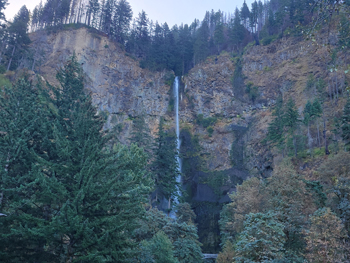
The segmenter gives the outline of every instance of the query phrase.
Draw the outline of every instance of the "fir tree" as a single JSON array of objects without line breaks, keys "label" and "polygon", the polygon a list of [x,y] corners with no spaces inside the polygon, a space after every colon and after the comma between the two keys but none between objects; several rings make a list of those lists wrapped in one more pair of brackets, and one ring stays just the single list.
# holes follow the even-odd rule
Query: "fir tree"
[{"label": "fir tree", "polygon": [[[8,239],[9,243],[2,244],[3,258],[10,262],[57,262],[74,260],[80,262],[96,261],[123,262],[130,256],[131,249],[135,244],[130,238],[131,233],[138,225],[138,220],[144,212],[142,204],[147,201],[147,196],[150,191],[151,182],[145,174],[146,156],[136,145],[129,147],[117,145],[112,148],[106,144],[110,136],[103,131],[104,120],[96,114],[96,109],[92,106],[90,97],[84,93],[84,75],[74,55],[57,74],[57,78],[60,83],[60,88],[52,88],[52,95],[43,93],[41,97],[45,107],[35,106],[33,115],[42,108],[46,109],[43,116],[36,114],[41,122],[40,139],[37,143],[31,136],[28,140],[17,140],[31,149],[28,155],[14,160],[14,165],[8,166],[4,182],[12,182],[10,173],[19,173],[14,169],[20,169],[17,185],[4,185],[0,191],[6,194],[7,205],[4,212],[9,216],[1,224],[2,229],[7,226],[7,231],[1,231],[2,239]],[[31,135],[30,129],[23,127],[20,132]],[[10,157],[5,157],[4,165],[12,158],[9,150]],[[34,123],[19,117],[24,123]],[[18,101],[14,100],[12,108],[16,107]],[[25,161],[27,169],[21,167]],[[16,241],[13,246],[10,241]],[[27,113],[31,109],[25,109]]]},{"label": "fir tree", "polygon": [[129,139],[131,143],[135,143],[138,147],[143,148],[145,152],[150,154],[152,151],[152,138],[150,134],[150,131],[146,122],[145,121],[145,114],[142,114],[134,119],[133,122],[133,130],[132,130],[130,139]]},{"label": "fir tree", "polygon": [[130,4],[125,0],[121,0],[117,3],[115,12],[113,18],[113,30],[115,39],[120,43],[125,44],[125,42],[127,38],[127,34],[129,30],[132,17],[132,10]]},{"label": "fir tree", "polygon": [[170,211],[172,202],[178,194],[179,184],[176,179],[180,175],[179,172],[177,160],[178,153],[176,147],[177,144],[176,141],[177,140],[175,136],[168,136],[164,130],[164,122],[162,118],[161,119],[159,125],[157,137],[155,141],[154,150],[153,157],[154,155],[154,160],[151,166],[151,169],[155,177],[155,182],[156,188],[155,193],[156,197],[156,201],[159,202],[164,198],[169,201],[168,208]]},{"label": "fir tree", "polygon": [[6,10],[7,3],[8,5],[7,0],[0,0],[0,25],[1,27],[4,26],[1,22],[2,21],[6,21],[5,15],[3,11],[5,8]]},{"label": "fir tree", "polygon": [[208,41],[209,37],[209,30],[208,23],[204,20],[202,23],[201,27],[197,31],[195,40],[194,45],[194,55],[195,63],[198,63],[205,60],[209,54],[209,45]]},{"label": "fir tree", "polygon": [[241,23],[240,13],[237,7],[234,14],[234,18],[231,23],[232,23],[230,33],[230,40],[232,44],[236,49],[236,50],[240,50],[242,47],[242,43],[245,35],[245,31],[246,31],[244,27]]},{"label": "fir tree", "polygon": [[8,57],[7,71],[16,69],[18,67],[20,58],[26,50],[27,50],[28,46],[31,42],[28,35],[28,29],[30,18],[29,10],[23,5],[14,18],[13,22],[8,29],[10,34],[8,45],[7,57]]}]

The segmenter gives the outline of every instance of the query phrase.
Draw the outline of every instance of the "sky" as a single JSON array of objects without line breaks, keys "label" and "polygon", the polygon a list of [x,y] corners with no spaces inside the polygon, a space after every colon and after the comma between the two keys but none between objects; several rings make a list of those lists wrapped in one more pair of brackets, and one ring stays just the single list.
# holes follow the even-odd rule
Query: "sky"
[{"label": "sky", "polygon": [[[234,13],[235,7],[241,8],[244,0],[128,0],[132,8],[134,16],[136,16],[143,10],[145,11],[149,18],[162,24],[166,21],[170,27],[176,24],[180,25],[182,23],[187,24],[191,24],[195,18],[201,20],[204,18],[205,12],[213,10],[216,11],[220,10],[226,13]],[[29,10],[33,10],[36,5],[40,3],[40,0],[8,0],[9,5],[7,7],[5,11],[6,18],[9,20],[17,13],[21,6],[26,5]],[[253,0],[246,0],[246,2],[250,9]],[[47,0],[43,0],[44,4]]]}]

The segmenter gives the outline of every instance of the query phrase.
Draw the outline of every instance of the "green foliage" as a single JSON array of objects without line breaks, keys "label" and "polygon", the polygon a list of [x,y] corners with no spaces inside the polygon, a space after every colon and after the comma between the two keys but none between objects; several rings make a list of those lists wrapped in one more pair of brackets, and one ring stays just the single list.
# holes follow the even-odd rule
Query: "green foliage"
[{"label": "green foliage", "polygon": [[270,35],[272,36],[267,36],[262,39],[261,41],[262,45],[266,46],[272,43],[273,42],[277,39],[278,39],[278,35]]},{"label": "green foliage", "polygon": [[6,68],[2,65],[0,65],[0,74],[4,74],[6,72]]},{"label": "green foliage", "polygon": [[318,79],[318,81],[316,83],[316,87],[317,91],[321,93],[324,92],[325,87],[327,87],[327,83],[322,79]]},{"label": "green foliage", "polygon": [[159,231],[148,241],[143,241],[141,244],[141,254],[139,258],[139,262],[146,263],[154,263],[159,262],[170,263],[174,263],[178,262],[174,257],[174,253],[172,249],[172,243],[164,232],[160,231]]},{"label": "green foliage", "polygon": [[246,219],[244,222],[244,227],[238,238],[237,242],[235,245],[235,256],[234,258],[235,262],[258,262],[276,260],[282,260],[284,257],[284,250],[283,246],[285,239],[285,234],[283,231],[284,226],[275,219],[275,214],[270,212],[266,213],[252,213],[248,214]]},{"label": "green foliage", "polygon": [[174,83],[175,79],[175,77],[173,73],[169,72],[167,72],[164,77],[164,79],[163,77],[165,85],[169,85],[167,86],[172,87]]},{"label": "green foliage", "polygon": [[216,117],[212,117],[204,118],[203,114],[198,114],[196,119],[196,123],[199,125],[200,125],[204,128],[209,128],[207,127],[212,126],[216,124],[217,120],[217,118]]},{"label": "green foliage", "polygon": [[214,128],[212,126],[208,126],[206,130],[207,130],[209,137],[212,137],[213,131],[214,133]]},{"label": "green foliage", "polygon": [[268,133],[266,137],[266,142],[271,142],[273,146],[276,146],[284,152],[286,148],[288,153],[292,151],[296,158],[299,151],[304,150],[299,146],[304,146],[303,140],[303,136],[298,136],[296,133],[299,123],[299,114],[294,102],[292,99],[289,99],[285,105],[284,104],[282,98],[279,98],[274,109],[273,115],[275,118],[269,125],[268,129]]},{"label": "green foliage", "polygon": [[161,117],[158,129],[157,137],[154,144],[153,151],[153,161],[151,165],[151,170],[153,174],[155,181],[156,190],[155,191],[156,198],[155,202],[160,202],[164,198],[169,200],[169,205],[168,209],[171,209],[170,201],[172,201],[178,196],[179,182],[177,182],[177,179],[180,174],[177,161],[178,155],[177,146],[177,139],[175,135],[167,134],[164,130],[164,121]]},{"label": "green foliage", "polygon": [[176,211],[176,214],[178,218],[179,219],[177,219],[179,223],[193,224],[196,218],[196,215],[191,208],[190,204],[188,203],[181,203],[176,206],[177,213]]},{"label": "green foliage", "polygon": [[142,150],[134,145],[130,147],[115,145],[112,149],[107,143],[112,136],[103,130],[104,120],[97,115],[96,109],[92,106],[90,97],[84,94],[84,75],[74,55],[56,74],[61,88],[50,87],[44,89],[39,86],[35,87],[25,78],[20,80],[13,89],[3,88],[0,101],[1,108],[7,111],[1,111],[1,130],[4,134],[0,137],[1,163],[7,169],[2,169],[0,191],[3,195],[1,210],[9,216],[0,221],[0,229],[1,240],[7,240],[0,244],[1,258],[7,262],[57,262],[74,260],[87,262],[94,261],[98,262],[107,261],[122,262],[131,256],[132,248],[136,245],[130,238],[130,234],[137,226],[137,219],[143,215],[144,211],[142,204],[146,202],[151,186],[151,181],[144,172],[146,157]]},{"label": "green foliage", "polygon": [[[182,179],[184,183],[189,182],[193,180],[197,171],[203,170],[203,159],[201,155],[201,147],[199,143],[199,139],[198,135],[192,135],[189,129],[182,129],[180,133],[181,144],[181,148],[182,170],[182,175],[183,173]],[[190,198],[193,196],[189,193],[188,198]],[[187,189],[189,190],[192,188],[190,187]]]},{"label": "green foliage", "polygon": [[[134,239],[141,241],[140,253],[138,257],[141,261],[139,262],[169,262],[166,260],[174,260],[181,263],[192,262],[196,263],[202,262],[202,254],[200,248],[200,244],[198,240],[197,230],[192,221],[194,214],[191,210],[188,204],[179,204],[178,208],[182,211],[177,214],[179,221],[174,221],[163,213],[156,209],[151,209],[147,211],[144,219],[140,221],[140,228],[134,231]],[[165,258],[161,258],[161,253]]]},{"label": "green foliage", "polygon": [[315,85],[315,79],[313,74],[310,74],[308,77],[306,85],[306,88],[307,90],[311,90]]},{"label": "green foliage", "polygon": [[13,86],[12,85],[10,81],[3,75],[0,74],[0,87],[3,88],[4,86],[9,87]]},{"label": "green foliage", "polygon": [[314,181],[304,180],[305,183],[308,191],[309,192],[313,193],[315,196],[314,201],[315,199],[315,203],[319,209],[325,206],[327,199],[327,195],[325,194],[323,185],[318,181]]},{"label": "green foliage", "polygon": [[242,71],[242,63],[241,59],[237,59],[237,62],[236,62],[234,74],[232,78],[232,84],[235,95],[235,96],[240,97],[238,96],[243,96],[244,86],[244,81],[245,77]]},{"label": "green foliage", "polygon": [[234,246],[231,241],[227,240],[224,245],[223,248],[223,249],[218,255],[217,260],[216,258],[216,263],[232,263],[233,258],[235,255]]},{"label": "green foliage", "polygon": [[233,241],[239,234],[243,229],[243,224],[247,215],[250,213],[256,213],[263,212],[266,208],[266,203],[268,198],[266,190],[264,191],[265,187],[264,183],[257,178],[253,177],[253,178],[244,181],[241,185],[237,185],[236,192],[233,192],[230,196],[232,202],[226,205],[221,212],[219,224],[220,224],[221,239],[223,244],[228,240]]},{"label": "green foliage", "polygon": [[165,226],[164,231],[169,237],[173,244],[174,248],[174,255],[180,263],[186,263],[188,262],[199,263],[203,262],[201,249],[200,248],[200,244],[198,240],[197,229],[193,224],[189,224],[176,222],[170,222]]},{"label": "green foliage", "polygon": [[131,143],[135,143],[138,147],[142,148],[146,153],[150,154],[152,150],[152,137],[151,137],[149,128],[145,121],[145,114],[142,114],[134,119],[133,122],[133,129],[130,135],[132,136],[129,139]]},{"label": "green foliage", "polygon": [[249,99],[254,103],[257,98],[259,97],[259,93],[258,88],[257,86],[253,86],[255,85],[251,82],[250,82],[246,85],[246,89],[245,91],[248,95]]}]

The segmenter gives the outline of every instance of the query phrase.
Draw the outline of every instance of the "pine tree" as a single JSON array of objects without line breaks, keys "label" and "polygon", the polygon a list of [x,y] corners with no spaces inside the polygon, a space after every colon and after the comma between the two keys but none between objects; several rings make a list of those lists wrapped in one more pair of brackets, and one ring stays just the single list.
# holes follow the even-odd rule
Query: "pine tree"
[{"label": "pine tree", "polygon": [[30,19],[30,15],[29,11],[26,6],[22,6],[18,13],[16,15],[8,30],[10,34],[8,45],[8,52],[7,56],[8,58],[7,71],[16,69],[19,65],[20,58],[27,49],[31,41],[28,35],[28,28]]},{"label": "pine tree", "polygon": [[273,146],[277,146],[280,149],[284,149],[285,142],[284,131],[284,116],[283,101],[281,97],[277,99],[277,101],[276,105],[274,109],[273,116],[275,117],[273,121],[269,124],[268,129],[268,133],[266,139],[267,141],[271,142]]},{"label": "pine tree", "polygon": [[117,4],[113,19],[113,30],[115,39],[120,43],[125,44],[125,42],[127,38],[127,34],[129,30],[132,17],[132,10],[130,4],[125,0],[120,0]]},{"label": "pine tree", "polygon": [[181,58],[181,64],[182,74],[180,75],[184,75],[191,67],[191,64],[193,56],[193,38],[191,34],[189,26],[186,23],[184,26],[180,26],[179,29],[179,35],[177,45],[179,52],[179,58]]},{"label": "pine tree", "polygon": [[230,40],[232,44],[236,49],[236,50],[240,50],[243,46],[242,43],[245,35],[245,31],[246,31],[244,27],[241,23],[241,19],[239,11],[237,7],[234,14],[234,18],[232,22],[230,33]]},{"label": "pine tree", "polygon": [[208,41],[209,37],[209,30],[208,23],[204,19],[201,26],[198,30],[196,34],[194,45],[194,56],[195,64],[205,60],[209,54],[209,45]]},{"label": "pine tree", "polygon": [[5,8],[6,10],[7,3],[8,5],[7,0],[0,0],[0,28],[1,27],[5,26],[1,23],[1,21],[6,21],[5,15],[3,11]]},{"label": "pine tree", "polygon": [[248,28],[248,23],[250,16],[250,11],[245,1],[244,2],[241,9],[240,14],[241,20],[243,21],[243,25],[247,28]]},{"label": "pine tree", "polygon": [[107,34],[109,36],[111,36],[112,32],[113,17],[114,5],[114,0],[107,0],[105,3],[105,4],[102,9],[101,16],[101,30]]},{"label": "pine tree", "polygon": [[149,154],[152,152],[152,137],[151,137],[149,128],[146,122],[145,121],[145,114],[142,114],[134,119],[133,122],[133,129],[131,133],[130,142],[136,144],[138,147],[143,148],[144,151]]},{"label": "pine tree", "polygon": [[[9,228],[1,238],[15,241],[14,245],[5,243],[4,258],[9,258],[8,262],[33,262],[64,262],[72,260],[85,262],[96,261],[124,262],[136,244],[130,239],[131,233],[138,225],[137,221],[143,213],[144,209],[142,204],[146,202],[150,190],[151,182],[145,174],[146,156],[136,145],[129,147],[117,145],[112,148],[107,144],[110,137],[103,129],[104,120],[96,114],[96,108],[92,106],[90,97],[84,93],[84,75],[74,55],[57,74],[57,78],[60,83],[60,88],[51,88],[51,96],[45,93],[41,98],[44,107],[35,107],[35,112],[42,108],[46,108],[44,116],[37,116],[41,122],[38,145],[33,149],[37,142],[31,138],[25,144],[32,147],[28,155],[21,159],[15,158],[14,165],[8,166],[8,172],[17,172],[12,169],[20,169],[24,175],[18,174],[19,179],[16,187],[11,185],[2,187],[1,191],[5,193],[17,190],[15,197],[8,201],[5,212],[8,216],[2,226]],[[28,162],[26,170],[20,167],[22,161]],[[30,134],[25,127],[21,133]],[[11,177],[7,176],[7,181],[11,181]],[[11,258],[17,252],[17,257]]]},{"label": "pine tree", "polygon": [[224,30],[224,24],[220,22],[216,25],[216,26],[214,34],[214,40],[216,47],[217,45],[218,54],[219,54],[221,50],[221,46],[223,45],[225,41]]},{"label": "pine tree", "polygon": [[296,132],[298,126],[298,122],[299,114],[294,102],[292,99],[289,99],[285,106],[285,112],[283,117],[283,121],[286,133],[287,133],[287,139],[292,140],[294,148],[294,152],[296,158],[298,149],[297,148],[295,132]]},{"label": "pine tree", "polygon": [[156,197],[156,201],[159,202],[164,198],[168,201],[168,208],[170,211],[172,202],[178,194],[179,184],[176,179],[180,175],[179,172],[177,160],[178,153],[176,147],[177,144],[176,141],[177,140],[175,136],[169,136],[164,130],[164,120],[161,118],[159,125],[157,137],[155,141],[154,150],[153,157],[154,155],[154,160],[151,166],[151,169],[155,177],[155,182],[156,188],[155,193]]},{"label": "pine tree", "polygon": [[41,93],[40,89],[32,85],[27,76],[23,76],[13,87],[1,87],[0,103],[1,107],[0,116],[0,129],[1,133],[0,140],[0,174],[1,178],[0,183],[0,211],[8,216],[0,219],[0,257],[3,262],[55,262],[50,252],[44,249],[46,242],[43,232],[38,231],[39,225],[45,224],[46,217],[45,208],[36,206],[37,202],[36,196],[39,190],[37,186],[39,179],[37,170],[38,160],[33,152],[40,154],[46,154],[42,148],[42,141],[45,137],[43,122],[46,116],[45,111],[46,105],[42,104],[41,99]]}]

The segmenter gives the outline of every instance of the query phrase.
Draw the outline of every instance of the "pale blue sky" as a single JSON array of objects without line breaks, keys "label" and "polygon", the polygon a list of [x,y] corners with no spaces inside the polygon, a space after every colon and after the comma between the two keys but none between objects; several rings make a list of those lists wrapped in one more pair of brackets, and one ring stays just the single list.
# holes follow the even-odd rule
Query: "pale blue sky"
[{"label": "pale blue sky", "polygon": [[[206,11],[213,9],[216,11],[220,9],[221,11],[226,12],[234,13],[235,7],[241,8],[244,0],[128,0],[132,8],[135,17],[142,9],[146,12],[149,18],[160,23],[167,22],[170,27],[176,24],[186,23],[189,24],[196,18],[202,20]],[[41,0],[8,0],[9,5],[5,11],[6,18],[9,19],[13,17],[17,13],[21,6],[26,5],[28,9],[32,10]],[[249,7],[250,7],[253,0],[246,0]]]}]

